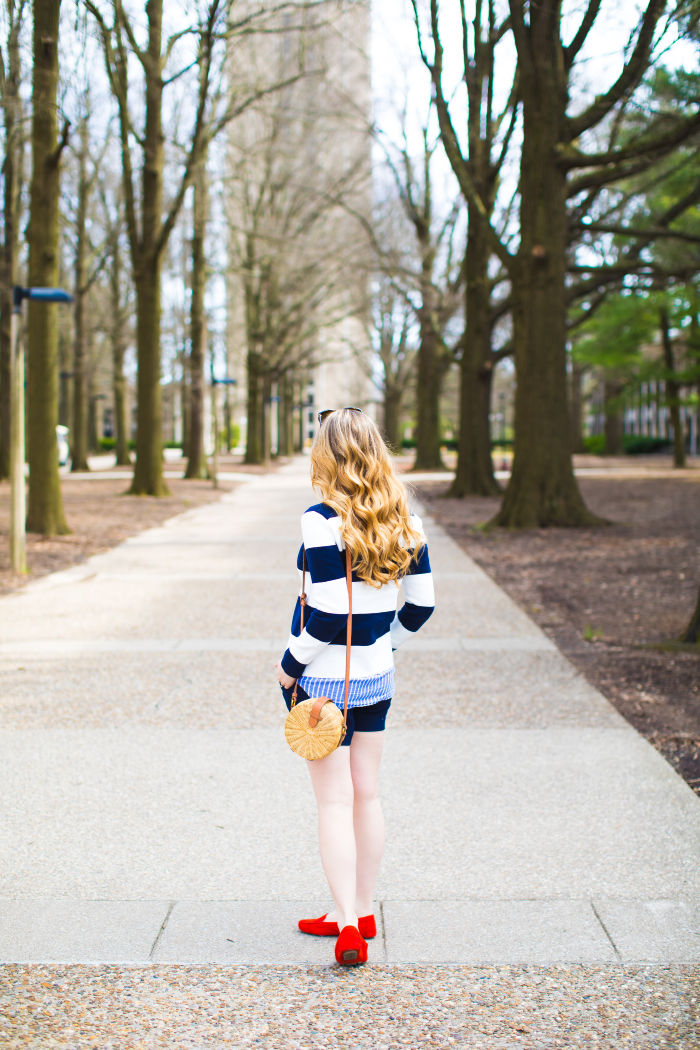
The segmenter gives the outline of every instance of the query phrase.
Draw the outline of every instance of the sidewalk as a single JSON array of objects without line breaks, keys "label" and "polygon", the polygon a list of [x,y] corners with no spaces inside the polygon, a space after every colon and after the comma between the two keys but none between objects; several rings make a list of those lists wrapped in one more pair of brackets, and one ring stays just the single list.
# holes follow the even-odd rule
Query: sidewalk
[{"label": "sidewalk", "polygon": [[[0,961],[9,964],[87,964],[176,964],[219,965],[301,968],[307,986],[328,971],[333,942],[305,937],[295,930],[299,915],[321,913],[329,904],[316,848],[314,806],[304,764],[286,748],[282,732],[283,708],[271,667],[284,647],[294,595],[300,512],[313,500],[302,459],[271,475],[253,476],[218,503],[196,509],[86,562],[0,600],[0,755],[3,833],[0,837]],[[380,934],[371,946],[371,963],[399,976],[409,966],[602,967],[623,984],[640,964],[652,983],[662,966],[670,981],[700,976],[700,801],[656,752],[577,674],[546,637],[444,533],[427,521],[439,608],[414,643],[397,654],[397,695],[390,715],[383,780],[388,842],[378,893]]]}]

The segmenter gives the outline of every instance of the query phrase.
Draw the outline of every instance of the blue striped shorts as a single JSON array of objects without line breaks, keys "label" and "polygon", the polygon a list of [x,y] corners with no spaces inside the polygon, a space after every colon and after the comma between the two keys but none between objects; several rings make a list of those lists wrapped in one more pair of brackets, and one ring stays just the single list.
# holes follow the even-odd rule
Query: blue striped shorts
[{"label": "blue striped shorts", "polygon": [[[391,699],[386,699],[370,705],[357,707],[348,707],[347,714],[347,730],[341,746],[350,746],[354,731],[363,732],[379,732],[384,730],[388,711],[391,703]],[[284,699],[288,710],[290,710],[293,691],[293,687],[287,688],[281,687]],[[308,698],[308,694],[299,686],[297,690],[297,702]]]}]

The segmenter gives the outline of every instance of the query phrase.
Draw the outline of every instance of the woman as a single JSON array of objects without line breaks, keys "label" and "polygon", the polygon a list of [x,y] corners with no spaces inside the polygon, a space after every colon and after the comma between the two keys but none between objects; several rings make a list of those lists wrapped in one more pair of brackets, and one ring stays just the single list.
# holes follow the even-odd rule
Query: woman
[{"label": "woman", "polygon": [[[352,560],[353,618],[347,732],[340,747],[323,759],[307,762],[317,803],[321,860],[336,909],[318,919],[301,920],[298,927],[307,934],[336,937],[335,957],[340,965],[356,965],[367,961],[367,943],[377,932],[372,910],[375,886],[384,844],[384,823],[378,792],[378,776],[386,717],[393,694],[393,651],[420,628],[433,612],[434,599],[428,554],[420,520],[409,512],[405,491],[393,471],[386,446],[375,424],[357,408],[319,413],[319,428],[311,453],[311,480],[324,501],[309,508],[301,518],[303,545],[297,561],[301,571],[305,552],[308,572],[304,629],[300,632],[300,600],[296,605],[288,647],[276,668],[288,708],[296,680],[298,698],[325,696],[343,707],[348,607],[345,559],[346,544]],[[405,603],[397,613],[399,583],[403,586]]]}]

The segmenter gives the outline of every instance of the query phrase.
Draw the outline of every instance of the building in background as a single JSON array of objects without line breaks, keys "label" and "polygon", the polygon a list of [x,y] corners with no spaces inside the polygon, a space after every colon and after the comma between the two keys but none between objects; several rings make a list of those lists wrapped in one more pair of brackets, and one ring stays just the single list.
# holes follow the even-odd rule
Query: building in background
[{"label": "building in background", "polygon": [[224,199],[227,245],[227,278],[226,375],[236,380],[234,423],[240,427],[251,463],[307,445],[314,434],[317,410],[353,404],[370,411],[373,406],[368,298],[371,267],[367,225],[371,219],[371,93],[369,56],[370,14],[366,0],[332,0],[326,5],[274,14],[232,54],[230,68],[239,93],[262,95],[230,129],[227,142]]}]

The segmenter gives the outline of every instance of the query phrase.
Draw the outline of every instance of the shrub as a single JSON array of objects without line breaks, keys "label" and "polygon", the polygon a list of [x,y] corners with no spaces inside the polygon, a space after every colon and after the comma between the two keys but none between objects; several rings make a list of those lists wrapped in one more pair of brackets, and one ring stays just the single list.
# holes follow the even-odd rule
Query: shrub
[{"label": "shrub", "polygon": [[605,455],[605,437],[602,433],[595,435],[591,435],[584,438],[584,447],[586,452],[595,455]]},{"label": "shrub", "polygon": [[631,455],[647,454],[668,451],[672,446],[671,441],[661,437],[652,437],[644,435],[624,435],[623,440],[623,447],[626,454]]},{"label": "shrub", "polygon": [[[105,452],[114,451],[116,447],[116,439],[112,437],[101,437],[98,442],[100,450]],[[131,439],[128,443],[129,450],[134,451],[136,446],[135,441]]]},{"label": "shrub", "polygon": [[[233,423],[230,427],[230,442],[231,448],[237,448],[240,442],[241,430],[240,425]],[[227,438],[226,427],[221,428],[219,437],[220,449],[227,449]]]},{"label": "shrub", "polygon": [[[622,439],[623,452],[627,455],[641,455],[667,451],[672,447],[672,443],[666,438],[643,435],[625,434]],[[587,436],[584,440],[585,451],[594,455],[606,455],[605,438],[603,434]]]}]

